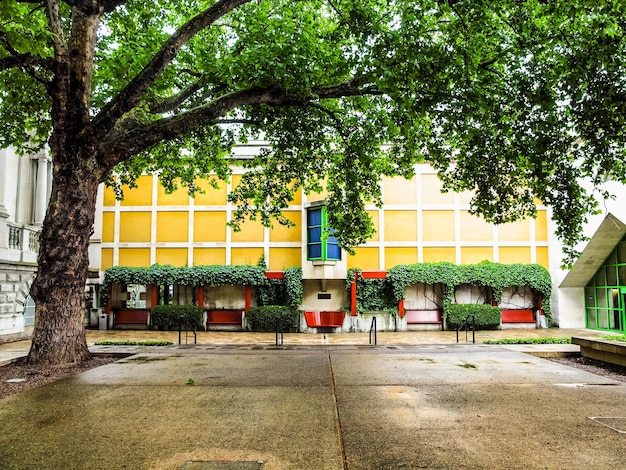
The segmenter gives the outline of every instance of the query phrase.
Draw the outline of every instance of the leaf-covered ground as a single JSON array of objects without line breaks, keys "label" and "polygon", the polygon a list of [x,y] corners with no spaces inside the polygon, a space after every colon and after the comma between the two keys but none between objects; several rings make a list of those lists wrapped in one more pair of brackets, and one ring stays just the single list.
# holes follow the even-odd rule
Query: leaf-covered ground
[{"label": "leaf-covered ground", "polygon": [[[94,356],[87,361],[80,363],[61,366],[50,366],[34,365],[26,364],[22,359],[0,367],[0,399],[4,398],[11,395],[29,390],[36,387],[69,377],[87,370],[107,364],[116,360],[114,357],[98,356]],[[12,381],[16,379],[20,381]]]}]

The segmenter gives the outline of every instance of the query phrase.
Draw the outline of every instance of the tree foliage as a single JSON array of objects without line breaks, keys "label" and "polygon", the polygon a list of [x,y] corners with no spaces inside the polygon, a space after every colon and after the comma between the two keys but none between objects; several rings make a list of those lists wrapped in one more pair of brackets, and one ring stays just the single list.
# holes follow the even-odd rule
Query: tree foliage
[{"label": "tree foliage", "polygon": [[438,169],[448,190],[475,190],[472,210],[499,224],[536,213],[536,198],[553,207],[558,234],[570,249],[580,240],[581,224],[596,205],[593,195],[580,188],[579,177],[590,177],[599,188],[606,177],[624,181],[624,3],[620,1],[442,1],[320,0],[298,1],[195,0],[146,2],[118,0],[47,2],[3,0],[0,19],[2,91],[0,143],[26,149],[46,142],[55,123],[51,112],[51,87],[59,77],[59,36],[81,41],[75,29],[81,18],[97,10],[97,31],[88,99],[89,119],[83,128],[95,133],[103,155],[102,178],[113,184],[131,183],[144,171],[158,171],[165,186],[173,190],[178,181],[195,192],[198,176],[226,178],[229,170],[225,158],[233,144],[260,135],[272,145],[248,166],[253,169],[231,197],[241,208],[234,223],[251,214],[270,224],[270,215],[286,223],[279,213],[297,189],[315,190],[323,177],[328,189],[330,221],[345,248],[361,243],[374,229],[363,209],[366,201],[381,202],[380,175],[411,175],[413,163],[427,159]]},{"label": "tree foliage", "polygon": [[[596,209],[595,198],[580,185],[580,178],[589,178],[601,191],[605,177],[625,182],[624,133],[625,108],[624,39],[625,3],[621,0],[301,0],[160,0],[149,3],[137,0],[0,0],[0,146],[13,145],[24,153],[48,144],[55,165],[52,197],[42,235],[39,273],[32,291],[42,318],[58,318],[69,304],[75,328],[79,328],[80,288],[86,276],[88,242],[97,184],[105,181],[119,189],[145,171],[157,171],[168,190],[180,184],[195,193],[229,176],[228,156],[234,143],[262,137],[271,145],[256,158],[245,163],[251,169],[230,197],[239,207],[231,222],[236,226],[248,215],[270,224],[273,218],[289,223],[279,212],[300,188],[310,192],[326,185],[329,220],[342,247],[349,248],[363,242],[374,231],[364,204],[382,202],[379,181],[383,175],[411,177],[415,163],[426,159],[434,165],[448,190],[473,190],[472,210],[496,224],[535,214],[537,198],[552,207],[557,230],[572,260],[587,215]],[[67,293],[74,301],[50,297],[53,290]],[[34,347],[45,354],[36,328]]]}]

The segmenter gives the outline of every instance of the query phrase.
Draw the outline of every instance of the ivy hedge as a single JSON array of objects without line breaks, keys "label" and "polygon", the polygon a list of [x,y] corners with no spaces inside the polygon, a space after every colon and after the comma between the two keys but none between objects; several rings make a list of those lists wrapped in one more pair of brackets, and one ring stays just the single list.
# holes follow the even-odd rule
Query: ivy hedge
[{"label": "ivy hedge", "polygon": [[468,320],[468,328],[472,326],[470,317],[473,316],[476,329],[493,329],[499,327],[501,320],[501,313],[498,307],[485,304],[451,304],[445,309],[446,321],[448,329],[456,329],[462,325],[467,318]]},{"label": "ivy hedge", "polygon": [[189,327],[196,330],[203,328],[203,310],[201,307],[189,305],[159,305],[151,308],[150,319],[150,324],[152,328],[160,330],[170,330],[177,329],[182,318],[187,321]]},{"label": "ivy hedge", "polygon": [[[148,268],[116,266],[104,271],[103,296],[107,295],[109,285],[116,284],[166,285],[203,286],[239,285],[244,286],[249,285],[258,288],[264,304],[275,304],[277,299],[283,304],[296,308],[302,303],[303,294],[302,271],[299,267],[289,268],[284,271],[284,279],[270,281],[265,277],[265,266],[239,265],[234,266],[218,265],[202,265],[190,267],[175,267],[171,265],[161,265],[155,264]],[[105,298],[102,303],[107,303]]]},{"label": "ivy hedge", "polygon": [[397,307],[397,302],[404,298],[407,287],[416,284],[443,284],[444,288],[443,308],[445,312],[452,303],[456,287],[464,284],[491,287],[495,301],[501,303],[503,289],[510,287],[529,287],[542,295],[542,304],[547,320],[551,321],[550,299],[552,287],[552,281],[548,270],[538,264],[504,264],[485,261],[477,264],[467,265],[458,265],[447,262],[429,263],[420,263],[395,266],[388,271],[386,279],[364,279],[361,270],[352,268],[347,272],[346,287],[348,294],[356,274],[357,282],[357,308],[359,312],[373,310],[388,311]]},{"label": "ivy hedge", "polygon": [[251,308],[246,315],[246,320],[252,331],[265,332],[272,332],[276,331],[276,323],[279,318],[282,327],[282,331],[290,331],[294,332],[298,330],[299,316],[299,312],[292,308],[284,306],[274,306],[263,306]]},{"label": "ivy hedge", "polygon": [[260,266],[244,265],[229,266],[221,265],[202,265],[190,267],[175,267],[171,265],[161,265],[155,264],[148,268],[115,266],[105,270],[104,285],[115,284],[164,285],[209,286],[215,287],[228,284],[235,285],[242,285],[261,286],[266,284],[265,270]]}]

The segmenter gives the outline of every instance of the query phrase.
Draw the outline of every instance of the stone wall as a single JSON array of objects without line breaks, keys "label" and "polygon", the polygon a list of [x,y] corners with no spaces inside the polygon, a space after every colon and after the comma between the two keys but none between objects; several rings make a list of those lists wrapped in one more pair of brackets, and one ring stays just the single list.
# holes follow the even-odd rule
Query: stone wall
[{"label": "stone wall", "polygon": [[25,326],[24,307],[36,270],[36,266],[32,264],[22,263],[0,263],[0,343],[29,338],[32,334],[33,326]]}]

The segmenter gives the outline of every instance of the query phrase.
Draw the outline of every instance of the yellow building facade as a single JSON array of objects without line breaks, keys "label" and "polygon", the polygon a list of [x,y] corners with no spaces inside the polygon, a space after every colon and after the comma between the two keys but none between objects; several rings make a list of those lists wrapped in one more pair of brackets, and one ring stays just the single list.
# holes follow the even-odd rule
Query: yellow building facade
[{"label": "yellow building facade", "polygon": [[[205,182],[197,182],[206,192],[190,198],[184,188],[167,195],[155,175],[141,176],[136,188],[124,188],[124,200],[118,202],[111,187],[104,189],[102,204],[101,249],[100,266],[101,271],[113,266],[147,267],[155,263],[182,266],[214,264],[257,264],[263,256],[270,270],[281,270],[294,266],[302,266],[306,278],[321,277],[310,265],[315,264],[307,259],[307,209],[323,202],[323,194],[299,194],[283,212],[296,226],[289,228],[276,224],[271,228],[263,227],[259,222],[247,221],[237,233],[227,224],[236,208],[227,201],[227,195],[241,180],[241,170],[235,169],[231,181],[214,190]],[[538,218],[495,226],[469,213],[470,194],[441,193],[441,183],[427,163],[416,167],[414,179],[388,178],[381,181],[384,207],[367,207],[376,229],[376,234],[350,256],[345,251],[326,273],[332,279],[345,278],[347,268],[355,267],[365,270],[386,270],[398,264],[445,261],[457,264],[471,264],[486,260],[504,263],[536,263],[549,268],[549,218],[546,208],[538,204]]]},{"label": "yellow building facade", "polygon": [[[327,241],[321,235],[326,224],[325,195],[297,193],[283,213],[295,226],[287,227],[275,223],[273,227],[265,227],[258,221],[245,221],[238,232],[228,225],[236,209],[228,200],[228,194],[240,184],[245,169],[235,165],[229,182],[221,182],[216,190],[206,181],[199,180],[196,185],[205,191],[191,198],[184,187],[168,195],[155,175],[141,175],[135,188],[123,188],[124,200],[116,200],[113,188],[102,188],[91,256],[101,273],[113,266],[148,267],[155,264],[179,267],[205,265],[258,265],[262,258],[269,271],[283,271],[294,266],[302,269],[303,297],[300,309],[304,312],[347,312],[355,306],[346,289],[346,279],[351,268],[380,273],[398,265],[443,261],[461,265],[489,261],[502,263],[538,264],[550,269],[550,221],[547,209],[538,202],[538,217],[498,226],[470,214],[470,194],[443,193],[441,184],[434,170],[427,164],[418,164],[413,179],[385,178],[380,182],[383,201],[381,209],[373,205],[366,207],[377,232],[351,255],[340,249],[331,236]],[[406,307],[410,309],[440,309],[441,305],[429,304],[428,299],[437,295],[413,293],[407,297]],[[365,317],[359,315],[343,322],[342,331],[362,331],[368,328]],[[243,309],[244,301],[238,293],[232,293],[221,299],[212,299],[235,310]],[[234,158],[250,159],[261,147],[253,144],[235,147]],[[409,321],[405,317],[400,325],[391,315],[382,327],[386,329],[407,328]],[[253,295],[245,304],[254,306],[255,300]]]}]

